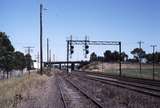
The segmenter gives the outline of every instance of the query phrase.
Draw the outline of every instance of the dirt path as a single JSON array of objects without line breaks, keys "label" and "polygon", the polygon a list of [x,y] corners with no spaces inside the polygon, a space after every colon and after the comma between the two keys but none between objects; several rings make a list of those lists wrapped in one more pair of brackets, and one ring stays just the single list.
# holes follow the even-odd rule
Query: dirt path
[{"label": "dirt path", "polygon": [[33,89],[29,91],[25,94],[27,96],[25,100],[24,98],[20,104],[18,104],[17,108],[63,108],[63,104],[60,98],[60,95],[58,89],[56,85],[55,78],[54,74],[53,76],[49,78],[49,79],[44,85],[44,86],[39,88]]}]

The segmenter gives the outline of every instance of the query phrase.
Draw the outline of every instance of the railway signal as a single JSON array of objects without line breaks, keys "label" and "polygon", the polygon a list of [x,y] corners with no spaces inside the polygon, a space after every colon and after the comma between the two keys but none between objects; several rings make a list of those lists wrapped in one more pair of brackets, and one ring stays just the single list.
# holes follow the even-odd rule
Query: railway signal
[{"label": "railway signal", "polygon": [[89,54],[89,46],[85,41],[85,58],[87,58],[87,54]]},{"label": "railway signal", "polygon": [[67,39],[67,73],[69,70],[69,56],[74,53],[74,49],[73,51],[75,45],[83,45],[84,46],[85,56],[86,58],[88,53],[89,55],[89,45],[114,45],[119,46],[119,55],[120,53],[119,60],[119,75],[120,77],[122,73],[121,68],[121,42],[119,41],[90,41],[86,38],[88,37],[85,37],[85,40],[72,40],[72,35],[71,37],[68,41]]},{"label": "railway signal", "polygon": [[74,46],[72,45],[70,45],[70,54],[73,54],[74,52]]},{"label": "railway signal", "polygon": [[89,54],[89,44],[88,46],[89,39],[88,41],[87,36],[85,36],[85,43],[83,44],[85,44],[84,48],[85,46],[84,52],[85,50],[85,58],[87,58],[87,54]]},{"label": "railway signal", "polygon": [[70,49],[69,47],[70,51],[70,57],[71,59],[73,52],[74,54],[74,47],[72,41],[72,34],[70,37],[69,43]]}]

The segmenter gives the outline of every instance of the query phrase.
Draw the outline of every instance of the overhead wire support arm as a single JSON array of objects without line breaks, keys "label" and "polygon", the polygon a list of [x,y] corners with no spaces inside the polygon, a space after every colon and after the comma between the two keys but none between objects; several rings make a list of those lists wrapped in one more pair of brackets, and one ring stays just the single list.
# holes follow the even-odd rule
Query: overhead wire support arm
[{"label": "overhead wire support arm", "polygon": [[[119,76],[122,76],[122,69],[121,68],[122,60],[121,55],[122,57],[121,49],[122,45],[121,47],[121,41],[90,41],[86,39],[84,40],[72,40],[72,38],[69,40],[67,40],[67,71],[68,73],[68,68],[69,68],[68,64],[69,60],[69,47],[72,45],[86,45],[84,46],[93,45],[114,45],[119,46]],[[84,50],[88,50],[89,47],[86,47],[88,48]]]},{"label": "overhead wire support arm", "polygon": [[66,41],[72,42],[73,45],[84,45],[87,41],[88,45],[119,45],[119,42],[121,41],[96,41],[82,40],[68,40]]}]

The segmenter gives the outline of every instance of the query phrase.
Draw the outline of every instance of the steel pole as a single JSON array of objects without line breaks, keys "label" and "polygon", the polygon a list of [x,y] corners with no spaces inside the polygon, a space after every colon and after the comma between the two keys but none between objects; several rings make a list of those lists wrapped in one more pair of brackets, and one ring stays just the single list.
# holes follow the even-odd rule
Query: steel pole
[{"label": "steel pole", "polygon": [[152,61],[153,67],[153,74],[152,72],[153,76],[153,81],[155,78],[155,49],[156,45],[151,45],[151,46],[153,49],[153,63]]},{"label": "steel pole", "polygon": [[68,65],[69,63],[69,40],[67,40],[67,72],[69,72],[69,68],[68,70],[69,67]]},{"label": "steel pole", "polygon": [[153,81],[155,78],[155,56],[154,51],[155,53],[155,46],[153,46]]},{"label": "steel pole", "polygon": [[120,78],[122,75],[121,62],[122,59],[121,58],[122,54],[121,56],[121,42],[119,42],[119,74]]},{"label": "steel pole", "polygon": [[42,12],[43,6],[44,5],[40,4],[40,72],[41,76],[43,73],[43,69],[42,65],[43,61],[43,54],[42,41],[42,34],[43,36],[42,31],[43,33],[42,28]]}]

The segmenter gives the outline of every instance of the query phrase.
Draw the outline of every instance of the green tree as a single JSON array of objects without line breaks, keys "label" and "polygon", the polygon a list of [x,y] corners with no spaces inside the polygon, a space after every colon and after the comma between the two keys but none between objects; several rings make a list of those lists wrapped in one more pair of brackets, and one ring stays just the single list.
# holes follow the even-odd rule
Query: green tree
[{"label": "green tree", "polygon": [[23,74],[23,69],[26,67],[26,60],[24,54],[22,52],[16,51],[14,54],[14,58],[15,62],[14,69],[19,70],[21,70]]},{"label": "green tree", "polygon": [[160,63],[160,52],[156,52],[155,55],[155,61],[156,63]]},{"label": "green tree", "polygon": [[3,51],[7,51],[14,52],[15,49],[14,48],[11,43],[11,42],[8,37],[5,33],[6,32],[0,32],[0,51],[2,52]]},{"label": "green tree", "polygon": [[4,75],[6,71],[7,73],[7,79],[8,77],[9,71],[11,71],[13,69],[14,65],[13,56],[14,48],[11,43],[11,42],[8,37],[5,33],[6,32],[0,32],[0,67],[2,71],[3,69],[3,73]]},{"label": "green tree", "polygon": [[90,61],[92,62],[93,61],[97,61],[97,56],[95,52],[93,52],[90,56]]},{"label": "green tree", "polygon": [[128,55],[124,52],[121,53],[121,57],[122,59],[120,60],[124,61],[128,60]]},{"label": "green tree", "polygon": [[145,56],[145,51],[141,48],[136,48],[132,50],[131,53],[133,55],[137,62],[141,59],[139,58],[144,58]]},{"label": "green tree", "polygon": [[113,59],[110,61],[118,62],[119,58],[119,52],[115,51],[114,51],[111,56],[113,56],[111,58]]},{"label": "green tree", "polygon": [[15,69],[14,68],[15,63],[14,65],[15,61],[14,63],[14,56],[12,52],[6,52],[6,54],[3,60],[3,63],[5,72],[7,72],[7,79],[9,76],[9,71],[11,75],[11,70]]},{"label": "green tree", "polygon": [[[145,59],[146,58],[148,63],[154,62],[153,61],[153,54],[149,53],[145,55]],[[155,63],[160,63],[160,52],[156,52],[154,55]]]},{"label": "green tree", "polygon": [[104,53],[104,61],[109,62],[112,60],[112,54],[110,50],[106,50]]},{"label": "green tree", "polygon": [[[11,71],[14,69],[19,70],[23,70],[25,68],[26,64],[26,59],[23,53],[22,53],[18,51],[15,52],[15,50],[8,37],[5,33],[6,32],[0,32],[0,70],[4,71],[3,72],[3,76],[4,76],[6,72],[7,74],[7,79],[10,72],[11,75]],[[31,62],[30,64],[32,64]]]},{"label": "green tree", "polygon": [[149,54],[151,53],[147,54],[146,53],[145,58],[146,58],[148,63],[152,62],[153,60],[153,54]]},{"label": "green tree", "polygon": [[98,56],[97,59],[97,61],[101,61],[104,62],[104,57],[102,56]]}]

